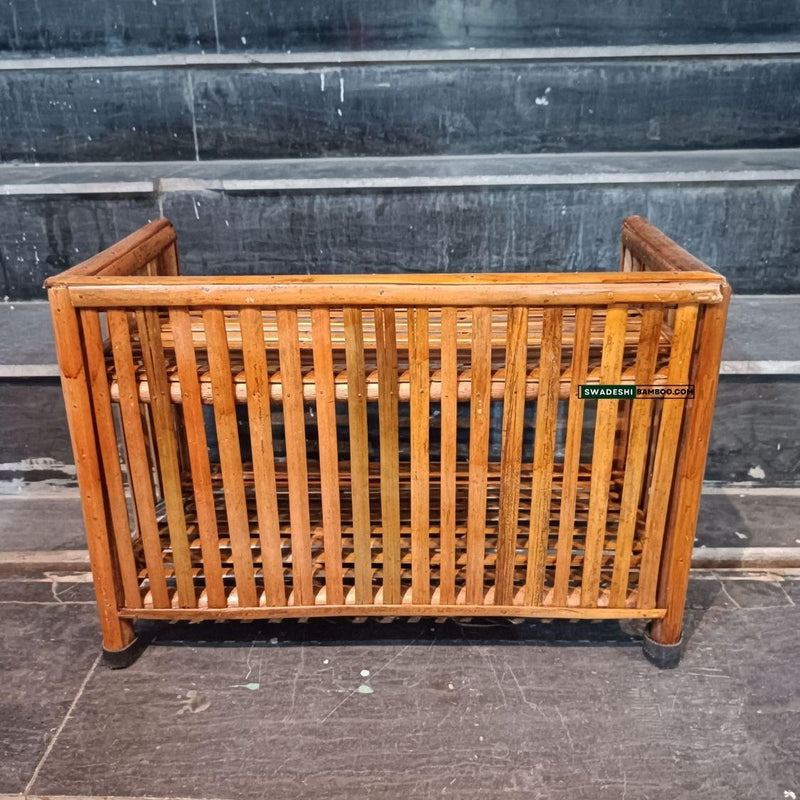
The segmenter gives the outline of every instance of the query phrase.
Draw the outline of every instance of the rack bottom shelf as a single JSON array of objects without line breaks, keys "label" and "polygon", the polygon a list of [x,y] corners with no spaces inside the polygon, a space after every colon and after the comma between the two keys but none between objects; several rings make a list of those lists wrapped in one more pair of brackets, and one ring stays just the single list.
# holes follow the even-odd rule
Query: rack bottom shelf
[{"label": "rack bottom shelf", "polygon": [[[431,517],[429,530],[430,602],[422,605],[412,599],[411,505],[409,484],[400,478],[400,603],[386,604],[383,596],[384,560],[379,467],[375,464],[370,475],[370,502],[371,512],[370,547],[372,582],[371,603],[356,596],[354,540],[349,472],[344,464],[340,475],[341,547],[336,553],[325,552],[319,473],[310,472],[308,497],[311,523],[310,544],[314,605],[299,605],[294,598],[292,544],[287,473],[279,471],[276,478],[283,578],[283,596],[266,596],[253,472],[245,471],[245,496],[258,606],[239,606],[235,577],[232,543],[227,518],[224,489],[219,469],[211,473],[217,530],[215,558],[220,558],[226,607],[210,607],[196,505],[190,478],[184,479],[184,508],[195,595],[189,602],[179,596],[168,523],[163,504],[158,509],[158,530],[170,607],[156,609],[140,538],[134,540],[142,607],[125,609],[131,616],[179,616],[172,612],[183,609],[186,618],[207,612],[206,617],[238,616],[251,618],[256,616],[375,615],[451,616],[470,614],[597,617],[657,616],[657,608],[638,608],[638,581],[645,521],[641,508],[637,513],[624,601],[611,608],[610,589],[615,566],[623,473],[612,472],[596,602],[582,604],[582,576],[589,510],[590,471],[586,465],[579,471],[571,543],[566,601],[556,604],[554,597],[563,478],[557,469],[552,486],[548,541],[541,601],[535,608],[525,602],[532,482],[531,469],[523,470],[513,563],[513,587],[509,604],[495,604],[500,494],[499,466],[493,464],[489,474],[486,512],[482,602],[466,602],[468,467],[457,472],[453,592],[442,604],[442,549],[436,464],[431,466]],[[331,557],[341,563],[344,603],[336,605],[326,602],[326,564]]]}]

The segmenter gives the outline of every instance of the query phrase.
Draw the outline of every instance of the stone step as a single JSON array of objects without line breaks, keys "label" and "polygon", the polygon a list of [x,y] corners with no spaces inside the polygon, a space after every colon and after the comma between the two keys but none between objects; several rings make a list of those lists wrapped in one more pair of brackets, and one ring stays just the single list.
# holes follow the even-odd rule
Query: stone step
[{"label": "stone step", "polygon": [[[708,549],[712,557],[720,551],[755,550],[766,548],[782,548],[800,558],[800,535],[796,523],[800,510],[800,491],[788,489],[754,492],[748,489],[734,488],[721,491],[709,486],[702,495],[695,547],[699,550]],[[22,552],[63,550],[70,551],[85,548],[83,522],[77,488],[50,491],[32,490],[14,494],[0,492],[0,553],[10,551]]]},{"label": "stone step", "polygon": [[179,52],[322,51],[359,51],[368,49],[521,47],[736,42],[797,37],[800,33],[800,4],[795,0],[733,0],[722,5],[678,0],[669,4],[668,14],[660,4],[635,4],[627,0],[597,0],[588,4],[579,0],[519,0],[499,6],[490,0],[412,0],[401,3],[378,3],[373,0],[288,0],[256,4],[245,0],[196,0],[190,3],[174,0],[134,3],[124,0],[81,0],[80,13],[62,0],[10,0],[0,5],[0,53],[10,57],[30,55],[110,55]]},{"label": "stone step", "polygon": [[[728,318],[721,371],[724,380],[736,376],[800,376],[800,354],[797,347],[798,323],[800,316],[800,295],[766,296],[733,295]],[[0,302],[0,379],[36,379],[58,377],[58,368],[55,357],[48,303],[42,301]]]},{"label": "stone step", "polygon": [[800,133],[795,122],[800,111],[800,43],[785,42],[738,45],[691,45],[598,49],[492,50],[345,53],[152,56],[55,59],[3,59],[0,63],[0,159],[5,162],[110,161],[124,157],[132,161],[432,155],[585,151],[645,151],[726,148],[794,147],[800,145]]},{"label": "stone step", "polygon": [[618,268],[620,222],[631,213],[642,214],[728,277],[736,293],[800,293],[800,226],[792,223],[800,173],[800,150],[778,150],[455,157],[324,159],[297,160],[0,166],[0,205],[5,223],[0,229],[0,295],[14,300],[43,298],[42,280],[92,255],[160,214],[171,218],[179,231],[184,272],[189,274],[347,272],[586,270]]}]

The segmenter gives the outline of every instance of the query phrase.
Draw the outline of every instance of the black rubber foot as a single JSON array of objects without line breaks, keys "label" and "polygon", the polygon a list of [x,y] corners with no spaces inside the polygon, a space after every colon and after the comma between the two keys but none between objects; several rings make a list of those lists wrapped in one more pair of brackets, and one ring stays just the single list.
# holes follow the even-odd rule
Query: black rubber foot
[{"label": "black rubber foot", "polygon": [[137,637],[127,646],[120,650],[110,650],[103,648],[103,663],[108,667],[112,669],[122,669],[126,668],[134,663],[145,649],[146,645],[145,639],[141,637]]},{"label": "black rubber foot", "polygon": [[650,637],[648,632],[644,632],[643,651],[646,658],[653,664],[659,668],[664,669],[671,669],[677,667],[681,659],[682,643],[682,637],[676,644],[662,644],[655,641]]}]

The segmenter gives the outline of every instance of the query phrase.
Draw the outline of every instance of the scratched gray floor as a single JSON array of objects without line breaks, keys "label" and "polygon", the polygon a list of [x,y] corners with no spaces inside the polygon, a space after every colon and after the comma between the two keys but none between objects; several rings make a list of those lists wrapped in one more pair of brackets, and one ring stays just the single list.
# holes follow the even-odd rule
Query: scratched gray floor
[{"label": "scratched gray floor", "polygon": [[748,797],[784,799],[800,791],[800,577],[698,573],[691,586],[687,650],[679,670],[661,673],[642,659],[637,625],[573,624],[344,623],[158,626],[148,630],[156,638],[134,667],[116,672],[94,665],[97,652],[90,586],[61,577],[0,580],[0,665],[4,677],[0,708],[0,793],[37,795],[224,798],[475,798],[503,796],[541,799]]}]

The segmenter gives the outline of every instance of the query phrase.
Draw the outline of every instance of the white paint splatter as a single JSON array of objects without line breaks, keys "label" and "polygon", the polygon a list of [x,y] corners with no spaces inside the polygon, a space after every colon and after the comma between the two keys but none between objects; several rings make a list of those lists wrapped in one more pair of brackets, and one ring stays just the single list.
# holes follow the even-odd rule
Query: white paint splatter
[{"label": "white paint splatter", "polygon": [[765,472],[759,464],[749,469],[748,474],[751,478],[755,479],[762,480],[766,477]]},{"label": "white paint splatter", "polygon": [[196,219],[199,220],[200,218],[199,214],[198,205],[194,198],[192,198],[192,202]]},{"label": "white paint splatter", "polygon": [[739,539],[744,540],[748,538],[747,535],[738,531],[734,531],[734,533]]},{"label": "white paint splatter", "polygon": [[325,90],[325,73],[321,71],[320,76],[320,87],[322,92],[326,91]]},{"label": "white paint splatter", "polygon": [[188,690],[186,693],[186,698],[182,700],[183,705],[177,712],[178,716],[187,712],[192,713],[199,713],[208,709],[211,705],[210,701],[205,694],[200,693],[195,690]]},{"label": "white paint splatter", "polygon": [[344,81],[342,77],[339,78],[340,98],[340,103],[344,103]]},{"label": "white paint splatter", "polygon": [[246,45],[247,43],[246,37],[245,36],[241,36],[241,41],[243,45]]},{"label": "white paint splatter", "polygon": [[783,795],[785,800],[796,800],[796,794],[794,791],[790,790],[784,790]]},{"label": "white paint splatter", "polygon": [[534,101],[537,106],[549,106],[549,96],[551,92],[551,87],[547,87],[543,95],[539,97],[536,97]]},{"label": "white paint splatter", "polygon": [[341,108],[337,108],[337,112],[340,117],[342,116],[342,112]]},{"label": "white paint splatter", "polygon": [[366,669],[362,669],[360,672],[360,676],[364,678],[369,677],[370,673],[370,670]]}]

